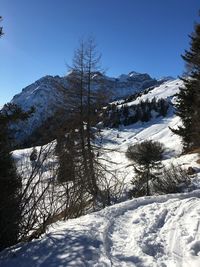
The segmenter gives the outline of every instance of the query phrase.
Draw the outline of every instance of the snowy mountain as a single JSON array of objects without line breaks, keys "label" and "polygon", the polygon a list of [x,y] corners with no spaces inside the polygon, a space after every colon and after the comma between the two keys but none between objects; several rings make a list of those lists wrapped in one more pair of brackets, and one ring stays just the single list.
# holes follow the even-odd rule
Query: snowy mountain
[{"label": "snowy mountain", "polygon": [[113,85],[112,84],[114,95],[113,99],[118,99],[126,97],[134,93],[139,92],[149,87],[157,85],[161,83],[156,80],[151,78],[148,74],[141,74],[133,71],[128,74],[123,74],[116,78]]},{"label": "snowy mountain", "polygon": [[57,76],[54,77],[50,76],[45,76],[34,83],[28,86],[22,90],[22,92],[14,96],[11,102],[19,105],[22,109],[26,111],[33,107],[35,108],[35,112],[28,121],[22,122],[12,125],[15,131],[15,137],[18,141],[26,139],[32,132],[35,129],[39,126],[48,118],[54,114],[59,107],[64,105],[65,95],[65,90],[66,82],[64,78],[63,79]]},{"label": "snowy mountain", "polygon": [[[70,99],[67,95],[68,85],[68,80],[73,73],[69,73],[66,77],[53,76],[46,76],[40,79],[39,80],[23,89],[22,92],[14,96],[11,102],[17,104],[22,107],[23,110],[29,110],[33,105],[35,108],[35,112],[29,120],[25,122],[17,124],[14,127],[16,134],[15,136],[18,141],[21,141],[25,139],[38,127],[42,125],[42,123],[52,116],[59,107],[65,107],[65,109],[70,108]],[[127,75],[121,75],[117,78],[111,78],[101,74],[102,73],[95,73],[93,77],[93,86],[94,90],[101,84],[103,83],[106,90],[110,90],[112,93],[112,99],[118,99],[143,90],[151,86],[155,86],[163,82],[162,81],[158,81],[152,78],[147,74],[142,74],[134,72],[131,72]]]},{"label": "snowy mountain", "polygon": [[[172,105],[166,117],[156,116],[147,122],[140,122],[126,126],[122,125],[117,129],[102,128],[102,144],[105,150],[101,156],[104,159],[109,159],[110,168],[118,171],[119,179],[124,180],[124,196],[130,188],[130,182],[134,174],[134,168],[130,164],[129,160],[124,156],[129,145],[145,140],[156,140],[164,144],[166,148],[165,156],[162,162],[166,167],[173,163],[186,169],[191,166],[198,173],[192,180],[191,185],[185,189],[185,193],[173,194],[158,196],[144,197],[126,201],[76,219],[72,219],[65,222],[57,222],[50,226],[47,232],[40,238],[31,242],[17,245],[0,253],[0,267],[24,267],[28,266],[49,267],[65,266],[74,267],[151,267],[199,267],[200,257],[200,170],[198,153],[184,155],[180,155],[182,148],[181,139],[171,131],[169,127],[176,128],[180,123],[180,119],[174,113]],[[169,99],[172,104],[177,100],[175,96],[183,82],[178,80],[168,81],[150,90],[147,94],[143,94],[131,102],[126,105],[132,105],[148,99]],[[14,157],[20,161],[26,153],[30,153],[31,149],[13,151]]]}]

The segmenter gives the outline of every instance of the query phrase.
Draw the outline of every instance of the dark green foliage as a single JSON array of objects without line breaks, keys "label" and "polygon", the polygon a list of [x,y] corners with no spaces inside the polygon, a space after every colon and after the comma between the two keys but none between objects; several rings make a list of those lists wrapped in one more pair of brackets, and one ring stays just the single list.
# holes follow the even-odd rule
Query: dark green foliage
[{"label": "dark green foliage", "polygon": [[151,168],[152,167],[158,163],[155,163],[159,161],[163,158],[162,157],[164,150],[163,145],[159,142],[150,140],[146,140],[141,143],[138,143],[132,146],[129,146],[127,150],[126,155],[129,159],[134,161],[137,164],[147,166]]},{"label": "dark green foliage", "polygon": [[160,115],[164,117],[168,114],[167,113],[169,107],[169,103],[165,100],[161,98],[161,100],[160,98],[157,104],[157,111],[159,114]]},{"label": "dark green foliage", "polygon": [[13,104],[7,104],[0,112],[0,230],[0,250],[1,250],[16,243],[18,239],[20,223],[21,219],[20,202],[21,198],[21,177],[17,173],[15,165],[11,155],[11,145],[8,130],[8,124],[19,119],[26,119],[29,115],[23,112],[20,108]]},{"label": "dark green foliage", "polygon": [[134,178],[133,183],[134,188],[131,193],[133,197],[138,197],[144,195],[151,195],[152,193],[150,182],[154,181],[159,175],[162,168],[161,160],[163,156],[164,150],[163,146],[160,142],[148,140],[128,147],[126,154],[127,158],[134,162],[133,163],[134,169],[136,174]]},{"label": "dark green foliage", "polygon": [[180,91],[177,95],[177,105],[176,103],[177,115],[181,118],[183,125],[176,130],[172,130],[181,136],[183,141],[184,149],[185,151],[190,150],[196,148],[200,146],[200,119],[199,121],[200,113],[200,24],[195,24],[195,31],[190,37],[191,40],[190,45],[190,50],[184,52],[186,53],[182,57],[186,63],[187,70],[186,77],[182,78],[184,85],[180,90]]},{"label": "dark green foliage", "polygon": [[155,88],[155,86],[151,86],[153,87],[150,87],[146,89],[141,92],[135,93],[132,95],[131,95],[124,99],[123,103],[125,104],[135,100],[139,97],[143,96],[141,95],[145,95],[147,94]]},{"label": "dark green foliage", "polygon": [[161,116],[165,117],[167,115],[168,107],[169,109],[169,104],[167,100],[163,99],[156,100],[154,97],[150,102],[148,99],[146,101],[142,101],[138,104],[130,105],[124,104],[119,107],[117,103],[108,105],[107,108],[102,110],[102,117],[104,124],[104,126],[108,127],[112,127],[116,128],[123,124],[128,125],[133,124],[139,121],[144,122],[148,122],[152,117],[152,112],[157,113],[157,116]]},{"label": "dark green foliage", "polygon": [[3,159],[0,155],[0,186],[1,190],[0,199],[0,230],[1,228],[0,237],[0,250],[1,250],[16,243],[18,239],[19,227],[21,215],[20,217],[20,195],[21,181],[20,177],[16,174],[16,170],[12,161],[10,153],[6,153],[6,151],[0,151],[3,152]]}]

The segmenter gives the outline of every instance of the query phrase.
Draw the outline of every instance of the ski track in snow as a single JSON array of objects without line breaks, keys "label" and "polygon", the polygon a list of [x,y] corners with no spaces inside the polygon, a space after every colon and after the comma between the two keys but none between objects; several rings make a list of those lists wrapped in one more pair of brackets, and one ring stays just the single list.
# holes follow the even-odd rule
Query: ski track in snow
[{"label": "ski track in snow", "polygon": [[[53,225],[49,228],[48,233],[43,235],[40,239],[34,240],[26,244],[20,244],[10,249],[4,250],[0,255],[0,267],[200,267],[200,190],[188,193],[138,198],[106,208],[98,212],[65,222],[60,222]],[[121,130],[113,129],[103,129],[103,141],[105,148],[112,150],[105,153],[112,159],[114,158],[119,168],[125,168],[129,163],[125,157],[124,153],[129,145],[139,141],[147,139],[158,140],[164,143],[172,157],[168,157],[165,161],[168,165],[172,161],[186,167],[191,165],[199,170],[199,165],[195,163],[199,155],[185,155],[177,157],[181,150],[180,138],[176,136],[169,130],[168,126],[173,128],[180,124],[179,118],[170,113],[166,118],[156,118],[148,123],[139,123],[125,127]],[[167,83],[168,88],[166,91],[166,83],[150,91],[151,98],[156,97],[173,97],[180,85],[178,80]],[[22,153],[19,150],[14,152],[15,157],[20,158]],[[132,176],[132,170],[130,166],[127,170],[131,180]],[[149,94],[143,96],[135,102],[133,104],[140,100],[145,100]],[[198,178],[195,184],[199,184]]]},{"label": "ski track in snow", "polygon": [[200,202],[199,198],[186,198],[182,200],[176,198],[167,200],[161,197],[156,200],[151,198],[140,201],[135,200],[131,208],[123,209],[109,220],[108,226],[104,233],[107,255],[110,261],[110,266],[121,267],[137,266],[138,267],[173,267],[182,267],[199,266],[200,258]]},{"label": "ski track in snow", "polygon": [[49,233],[44,235],[41,239],[33,241],[27,244],[18,245],[18,248],[11,252],[6,250],[0,256],[0,267],[23,267],[27,266],[48,267],[63,267],[67,266],[82,267],[186,267],[199,267],[200,259],[200,191],[198,190],[190,193],[167,195],[152,197],[145,197],[121,203],[98,212],[88,215],[63,223],[59,223],[49,230]]}]

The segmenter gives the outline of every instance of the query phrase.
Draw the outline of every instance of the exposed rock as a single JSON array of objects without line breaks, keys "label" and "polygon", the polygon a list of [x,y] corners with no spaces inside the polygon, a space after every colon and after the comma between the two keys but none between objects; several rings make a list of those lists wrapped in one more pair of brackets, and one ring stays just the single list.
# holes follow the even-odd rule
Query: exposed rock
[{"label": "exposed rock", "polygon": [[[29,120],[25,122],[21,122],[12,126],[15,132],[15,137],[18,143],[23,142],[29,136],[49,118],[51,118],[60,107],[67,109],[70,109],[71,100],[67,93],[69,86],[69,78],[75,73],[71,72],[64,77],[54,76],[46,76],[38,80],[32,84],[23,89],[21,93],[18,94],[13,97],[12,102],[21,106],[24,111],[29,110],[33,105],[35,108],[35,112]],[[124,73],[117,78],[113,78],[106,76],[99,72],[94,73],[93,80],[93,90],[97,90],[100,84],[103,85],[106,90],[112,92],[112,96],[110,100],[114,100],[126,97],[135,93],[140,92],[149,87],[161,84],[162,82],[152,78],[147,74],[141,74],[133,71],[126,75]]]}]

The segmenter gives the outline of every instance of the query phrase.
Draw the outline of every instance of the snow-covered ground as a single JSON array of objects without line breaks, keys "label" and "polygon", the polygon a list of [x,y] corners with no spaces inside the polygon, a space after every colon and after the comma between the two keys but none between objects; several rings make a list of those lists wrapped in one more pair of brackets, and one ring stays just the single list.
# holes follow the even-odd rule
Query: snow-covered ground
[{"label": "snow-covered ground", "polygon": [[174,95],[179,91],[179,87],[183,86],[183,82],[179,79],[174,79],[176,80],[167,81],[156,87],[152,90],[150,90],[148,94],[144,94],[133,101],[130,101],[127,105],[129,106],[137,104],[141,101],[150,100],[150,101],[154,98],[159,99],[163,98],[164,99],[170,98],[170,99],[174,98]]},{"label": "snow-covered ground", "polygon": [[130,166],[131,162],[127,159],[125,154],[129,145],[135,144],[144,140],[152,140],[162,142],[165,148],[165,153],[163,163],[165,165],[171,163],[183,166],[182,161],[186,161],[188,163],[186,167],[192,166],[196,168],[195,161],[199,158],[196,154],[196,160],[191,159],[191,155],[187,156],[179,157],[182,150],[181,140],[179,136],[175,135],[169,128],[176,128],[180,124],[180,120],[177,116],[173,115],[173,111],[171,110],[167,117],[163,118],[163,117],[156,118],[146,123],[139,122],[135,124],[117,129],[106,129],[102,130],[102,139],[103,147],[105,150],[102,157],[114,162],[114,164],[109,163],[110,167],[125,177],[125,183],[128,182],[127,186],[130,187],[130,181],[133,177],[133,167]]},{"label": "snow-covered ground", "polygon": [[[200,267],[200,188],[200,179],[198,174],[192,181],[195,191],[184,193],[140,198],[127,201],[79,218],[54,224],[49,228],[47,233],[37,240],[24,244],[20,244],[4,251],[0,255],[0,267],[69,267],[140,267]],[[109,159],[110,167],[120,171],[120,175],[124,177],[128,185],[133,176],[133,169],[125,155],[128,146],[146,139],[161,141],[166,147],[165,157],[163,163],[168,166],[172,163],[177,164],[184,168],[193,167],[198,173],[200,166],[197,162],[199,154],[180,155],[182,149],[181,140],[177,135],[173,134],[169,127],[176,128],[180,123],[180,119],[173,114],[173,109],[171,108],[166,118],[158,117],[146,123],[139,122],[133,125],[116,129],[102,129],[102,143],[105,150],[99,157]],[[174,80],[161,85],[135,101],[143,100],[147,98],[170,98],[172,102],[175,101],[174,95],[182,83],[178,80]],[[22,151],[17,151],[13,154],[20,160]]]},{"label": "snow-covered ground", "polygon": [[66,266],[83,267],[132,267],[199,267],[200,259],[200,191],[196,191],[185,194],[177,194],[164,196],[139,198],[115,205],[98,212],[65,222],[54,224],[42,238],[23,245],[19,245],[11,250],[5,250],[0,256],[0,267],[25,267],[29,266],[46,267],[62,267]]}]

